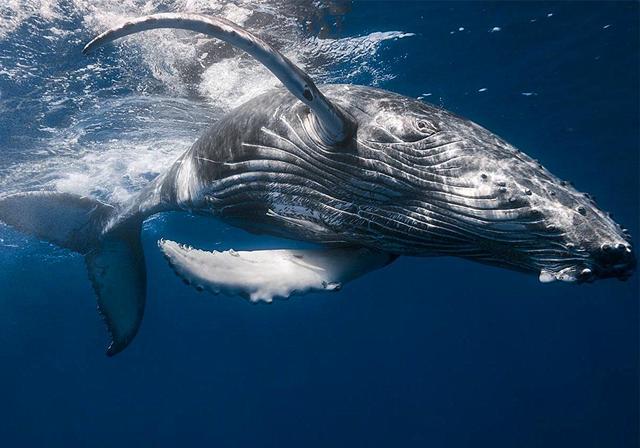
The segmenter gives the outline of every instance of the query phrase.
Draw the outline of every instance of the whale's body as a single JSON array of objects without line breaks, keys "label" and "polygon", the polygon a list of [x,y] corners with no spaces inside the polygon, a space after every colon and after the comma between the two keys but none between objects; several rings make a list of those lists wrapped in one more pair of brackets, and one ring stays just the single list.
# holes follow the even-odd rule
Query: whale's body
[{"label": "whale's body", "polygon": [[452,255],[538,275],[541,281],[583,282],[606,277],[628,278],[636,263],[627,234],[585,194],[551,174],[537,162],[481,126],[437,107],[394,93],[365,86],[339,85],[315,86],[309,77],[262,41],[227,21],[190,15],[162,14],[136,20],[108,31],[91,42],[86,49],[140,30],[163,27],[183,28],[218,36],[249,52],[279,77],[287,88],[276,88],[242,105],[211,126],[173,165],[124,205],[115,207],[71,195],[36,192],[0,199],[0,220],[86,256],[88,271],[113,340],[108,353],[115,354],[134,338],[143,315],[146,292],[146,276],[139,234],[142,221],[155,213],[179,210],[215,217],[250,231],[318,244],[320,249],[307,251],[205,252],[162,240],[159,245],[176,272],[186,281],[199,289],[240,293],[256,300],[315,290],[336,290],[345,282],[388,263],[401,255],[424,256]]},{"label": "whale's body", "polygon": [[[130,219],[132,212],[144,218],[159,211],[182,210],[215,216],[234,225],[251,231],[322,244],[361,246],[398,255],[456,255],[527,271],[541,272],[547,256],[560,256],[551,249],[540,253],[540,264],[520,263],[520,252],[540,250],[548,243],[538,237],[558,220],[573,220],[573,216],[555,216],[558,202],[574,210],[579,217],[579,207],[593,209],[593,201],[553,175],[537,162],[479,125],[437,107],[384,90],[352,85],[322,86],[324,93],[359,122],[356,144],[347,151],[318,147],[306,125],[308,111],[284,89],[276,89],[246,103],[212,126],[164,173],[148,186],[125,207],[119,219]],[[589,219],[602,221],[606,231],[617,231],[617,225],[602,212],[595,210]],[[583,226],[576,220],[575,232],[584,232]],[[551,204],[545,198],[555,198]]]}]

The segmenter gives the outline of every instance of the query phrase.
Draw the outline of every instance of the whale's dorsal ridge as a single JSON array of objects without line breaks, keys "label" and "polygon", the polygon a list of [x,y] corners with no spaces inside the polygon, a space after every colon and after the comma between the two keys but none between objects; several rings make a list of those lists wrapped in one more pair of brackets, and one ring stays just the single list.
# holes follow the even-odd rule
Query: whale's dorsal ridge
[{"label": "whale's dorsal ridge", "polygon": [[316,134],[325,144],[338,145],[350,139],[355,132],[356,124],[351,117],[330,101],[317,87],[309,75],[294,64],[277,50],[261,39],[237,25],[223,18],[193,14],[161,13],[133,19],[104,32],[88,43],[83,50],[84,55],[104,44],[128,35],[147,30],[162,28],[184,29],[205,34],[222,40],[246,52],[261,63],[273,73],[293,95],[308,106],[314,118],[313,122],[317,128]]}]

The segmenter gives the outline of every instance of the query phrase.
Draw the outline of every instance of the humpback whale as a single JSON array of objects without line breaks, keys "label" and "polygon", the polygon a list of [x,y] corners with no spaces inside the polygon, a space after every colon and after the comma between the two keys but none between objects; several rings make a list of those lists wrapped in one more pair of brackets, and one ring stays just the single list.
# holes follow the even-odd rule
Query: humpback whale
[{"label": "humpback whale", "polygon": [[237,294],[256,302],[314,291],[337,291],[346,282],[389,264],[399,256],[454,256],[537,275],[542,282],[560,281],[583,283],[605,278],[627,279],[637,264],[628,233],[599,208],[592,198],[550,173],[542,165],[481,126],[433,105],[381,89],[352,85],[316,85],[308,75],[262,39],[224,19],[191,14],[162,13],[135,19],[102,33],[84,47],[85,54],[115,39],[146,30],[172,28],[194,31],[228,42],[258,60],[279,79],[283,85],[246,102],[212,125],[182,156],[126,203],[112,206],[88,197],[50,191],[23,192],[0,198],[0,222],[83,255],[111,341],[106,354],[120,353],[136,335],[144,313],[146,294],[146,269],[140,235],[142,222],[154,213],[183,211],[215,218],[255,233],[268,234],[316,244],[317,249],[209,252],[162,239],[157,244],[174,270],[185,282],[200,290]]}]

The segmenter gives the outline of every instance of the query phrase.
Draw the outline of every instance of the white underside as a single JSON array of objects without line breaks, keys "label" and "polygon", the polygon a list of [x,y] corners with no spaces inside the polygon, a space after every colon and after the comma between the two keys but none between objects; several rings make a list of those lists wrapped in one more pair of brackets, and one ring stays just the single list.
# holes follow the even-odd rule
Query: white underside
[{"label": "white underside", "polygon": [[274,297],[287,298],[293,294],[302,294],[315,291],[336,291],[346,282],[385,265],[389,262],[389,255],[362,248],[356,248],[313,250],[276,250],[211,252],[190,248],[169,240],[159,240],[158,245],[177,274],[188,283],[200,290],[207,290],[211,292],[244,296],[253,302],[262,301],[271,302]]}]

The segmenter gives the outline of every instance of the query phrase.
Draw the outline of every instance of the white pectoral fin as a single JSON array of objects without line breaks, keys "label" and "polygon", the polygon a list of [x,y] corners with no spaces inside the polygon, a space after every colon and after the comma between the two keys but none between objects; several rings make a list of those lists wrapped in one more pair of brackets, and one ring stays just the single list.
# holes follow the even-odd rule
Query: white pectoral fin
[{"label": "white pectoral fin", "polygon": [[275,297],[286,298],[293,294],[301,294],[314,291],[336,291],[345,283],[366,273],[384,266],[394,259],[392,255],[363,248],[343,248],[312,250],[273,250],[212,252],[189,248],[172,241],[162,240],[157,243],[173,269],[184,281],[200,290],[208,290],[215,293],[237,294],[248,298],[254,302],[262,300],[269,302]]},{"label": "white pectoral fin", "polygon": [[336,149],[341,148],[341,144],[354,136],[356,125],[354,119],[332,103],[316,86],[310,77],[277,50],[261,39],[235,24],[219,17],[180,13],[160,13],[134,19],[103,32],[86,45],[83,50],[85,54],[106,43],[125,36],[143,31],[164,28],[183,29],[205,34],[216,38],[244,51],[261,63],[277,77],[289,91],[309,108],[316,124],[313,128],[323,143],[331,145]]}]

